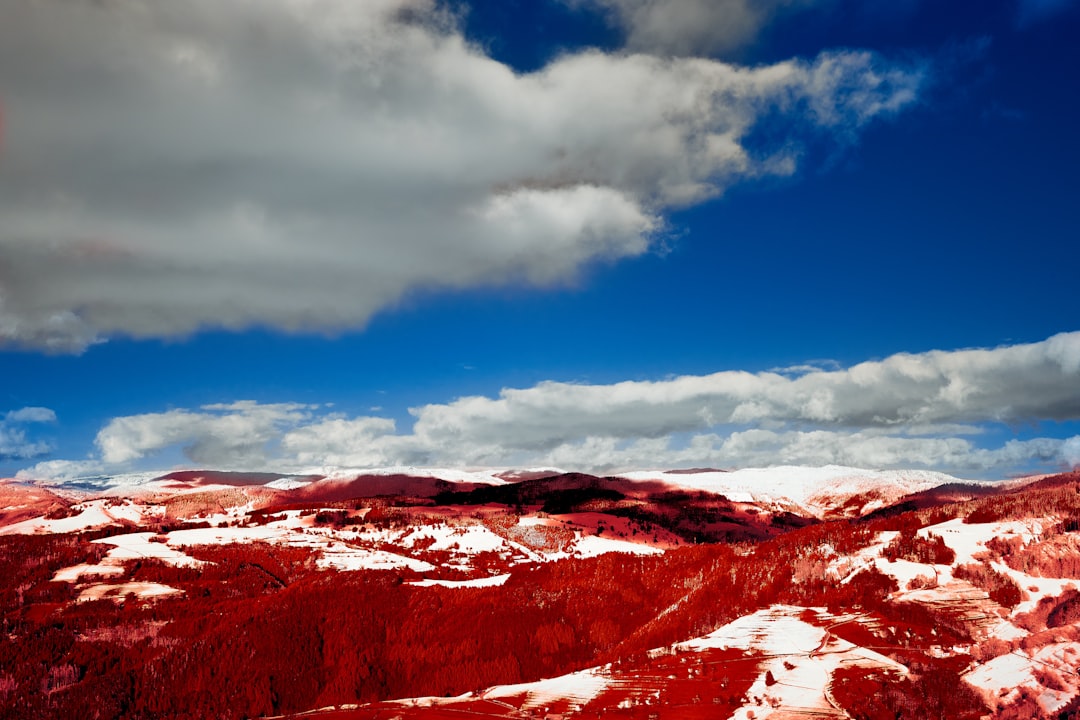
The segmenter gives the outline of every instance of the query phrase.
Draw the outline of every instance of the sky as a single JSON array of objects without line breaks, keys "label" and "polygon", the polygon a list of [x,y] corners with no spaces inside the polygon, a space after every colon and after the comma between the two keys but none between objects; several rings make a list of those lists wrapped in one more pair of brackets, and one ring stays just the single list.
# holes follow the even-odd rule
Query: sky
[{"label": "sky", "polygon": [[483,0],[452,2],[433,0],[0,0],[0,432],[0,476],[44,481],[182,467],[304,472],[328,466],[551,467],[596,472],[650,468],[841,464],[873,468],[929,468],[975,479],[1050,472],[1080,464],[1080,301],[1077,297],[1080,74],[1080,3],[1070,0]]}]

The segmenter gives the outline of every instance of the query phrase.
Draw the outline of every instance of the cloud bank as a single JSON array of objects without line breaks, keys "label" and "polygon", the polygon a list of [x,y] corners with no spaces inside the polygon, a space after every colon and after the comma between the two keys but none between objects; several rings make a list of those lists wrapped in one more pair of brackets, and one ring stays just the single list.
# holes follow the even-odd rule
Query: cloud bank
[{"label": "cloud bank", "polygon": [[[475,396],[410,409],[415,421],[410,432],[400,432],[391,418],[349,417],[316,405],[236,403],[115,418],[96,436],[99,469],[124,468],[178,445],[199,467],[292,470],[326,465],[368,467],[395,465],[476,466],[552,465],[601,472],[646,467],[711,466],[738,467],[783,464],[839,464],[879,468],[921,467],[979,474],[1080,464],[1080,437],[1015,439],[988,448],[982,436],[1023,423],[1080,421],[1080,331],[1034,343],[994,348],[900,354],[839,369],[804,368],[794,373],[725,371],[709,375],[600,385],[547,382],[525,389],[505,389],[496,397]],[[85,461],[70,466],[53,460],[26,471],[26,477],[58,477],[86,471]]]},{"label": "cloud bank", "polygon": [[[236,330],[258,326],[288,331],[333,332],[363,327],[372,315],[415,291],[460,289],[523,282],[544,286],[566,282],[590,264],[641,255],[664,233],[666,211],[714,198],[736,182],[795,172],[799,143],[826,136],[845,143],[867,123],[897,113],[917,100],[926,69],[864,52],[840,51],[751,69],[709,60],[589,51],[561,57],[535,73],[517,74],[466,41],[456,23],[431,0],[195,0],[179,3],[162,0],[9,0],[0,27],[0,89],[4,120],[0,151],[0,344],[74,353],[111,336],[176,337],[209,327]],[[747,147],[747,137],[760,122],[779,118],[785,133],[769,148]]]}]

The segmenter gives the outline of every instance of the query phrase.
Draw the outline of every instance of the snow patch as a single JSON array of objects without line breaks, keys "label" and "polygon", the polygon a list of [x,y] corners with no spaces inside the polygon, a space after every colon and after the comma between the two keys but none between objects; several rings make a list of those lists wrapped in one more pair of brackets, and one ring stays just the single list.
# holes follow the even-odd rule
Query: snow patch
[{"label": "snow patch", "polygon": [[367,550],[338,543],[333,543],[323,549],[322,555],[317,562],[318,567],[346,571],[371,570],[385,570],[405,568],[419,572],[429,572],[437,569],[433,565],[416,559],[380,550]]},{"label": "snow patch", "polygon": [[507,698],[525,696],[525,700],[520,710],[529,710],[559,701],[566,701],[573,707],[582,707],[596,697],[610,685],[610,679],[604,676],[599,669],[589,669],[558,677],[529,683],[494,687],[480,694],[480,699]]},{"label": "snow patch", "polygon": [[54,575],[52,579],[53,582],[65,582],[76,583],[86,576],[101,575],[112,576],[124,574],[124,569],[117,565],[110,565],[103,563],[96,565],[82,564],[58,570]]},{"label": "snow patch", "polygon": [[110,551],[107,560],[120,561],[131,559],[143,559],[152,558],[177,567],[199,567],[203,563],[173,548],[162,542],[151,542],[151,538],[155,537],[155,533],[147,532],[142,532],[109,537],[93,541],[97,544],[113,545],[114,549]]},{"label": "snow patch", "polygon": [[[794,606],[776,605],[740,618],[703,637],[674,646],[679,650],[701,650],[713,648],[732,648],[757,652],[766,656],[761,673],[748,690],[748,697],[756,699],[738,709],[731,717],[746,720],[771,716],[786,717],[796,714],[833,716],[837,712],[827,693],[833,673],[840,666],[882,667],[907,675],[906,667],[877,652],[857,646],[832,634],[827,625],[856,620],[858,616],[836,617],[823,611]],[[808,612],[826,628],[801,620]]]},{"label": "snow patch", "polygon": [[267,483],[263,487],[280,490],[291,490],[304,487],[312,483],[309,481],[303,481],[289,477],[283,477]]},{"label": "snow patch", "polygon": [[76,602],[82,602],[101,599],[105,598],[123,602],[127,596],[133,594],[140,598],[154,598],[180,594],[184,591],[162,584],[149,582],[131,582],[113,585],[105,584],[95,585],[82,590]]},{"label": "snow patch", "polygon": [[584,558],[590,558],[613,552],[645,556],[665,554],[663,549],[647,545],[590,535],[582,537],[573,543],[573,555]]},{"label": "snow patch", "polygon": [[[877,492],[890,499],[898,499],[905,495],[960,481],[947,474],[922,470],[870,470],[843,466],[830,465],[821,467],[782,466],[763,468],[748,468],[730,471],[677,472],[663,471],[639,471],[620,474],[625,478],[637,481],[655,481],[692,490],[700,490],[723,495],[734,502],[771,502],[789,500],[818,515],[836,504],[836,499]],[[822,497],[830,501],[823,504]]]},{"label": "snow patch", "polygon": [[426,579],[407,583],[408,584],[420,587],[428,587],[437,586],[451,588],[471,588],[492,587],[501,586],[510,578],[510,574],[494,576],[464,581],[457,581],[430,579]]},{"label": "snow patch", "polygon": [[27,534],[55,534],[70,533],[103,526],[118,524],[125,521],[138,524],[146,514],[154,514],[154,510],[129,502],[119,503],[105,499],[99,499],[75,506],[71,509],[79,511],[70,517],[55,519],[48,519],[44,517],[34,518],[0,528],[0,535]]},{"label": "snow patch", "polygon": [[399,540],[402,545],[410,548],[421,542],[428,540],[434,541],[428,549],[435,551],[445,550],[468,554],[505,551],[507,547],[505,540],[483,525],[452,526],[445,524],[418,526]]}]

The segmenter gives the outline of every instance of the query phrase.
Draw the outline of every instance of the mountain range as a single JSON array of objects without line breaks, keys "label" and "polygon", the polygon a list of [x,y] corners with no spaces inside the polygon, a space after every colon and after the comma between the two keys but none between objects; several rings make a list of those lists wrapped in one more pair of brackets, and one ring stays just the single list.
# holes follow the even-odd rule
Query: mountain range
[{"label": "mountain range", "polygon": [[0,717],[189,718],[193,717],[448,718],[467,714],[503,718],[929,718],[1059,718],[1080,711],[1080,472],[994,483],[961,480],[941,473],[785,466],[765,469],[638,471],[603,477],[551,468],[469,471],[398,467],[375,470],[320,469],[300,476],[203,470],[96,477],[54,486],[9,480],[0,483],[0,681]]}]

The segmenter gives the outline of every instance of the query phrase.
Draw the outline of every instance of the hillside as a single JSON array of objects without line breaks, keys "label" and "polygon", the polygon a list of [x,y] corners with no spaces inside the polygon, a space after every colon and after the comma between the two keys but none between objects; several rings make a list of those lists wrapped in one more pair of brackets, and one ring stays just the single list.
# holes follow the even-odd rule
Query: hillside
[{"label": "hillside", "polygon": [[996,486],[963,484],[947,476],[834,468],[636,473],[611,478],[561,472],[449,473],[396,468],[376,473],[289,476],[199,472],[98,481],[95,487],[57,491],[10,482],[0,484],[0,617],[7,642],[0,644],[0,716],[16,718],[151,718],[308,716],[322,718],[565,717],[710,717],[1001,718],[1072,717],[1080,706],[1080,473]]}]

